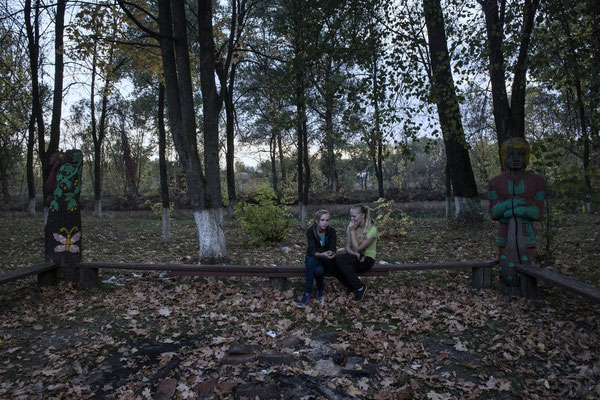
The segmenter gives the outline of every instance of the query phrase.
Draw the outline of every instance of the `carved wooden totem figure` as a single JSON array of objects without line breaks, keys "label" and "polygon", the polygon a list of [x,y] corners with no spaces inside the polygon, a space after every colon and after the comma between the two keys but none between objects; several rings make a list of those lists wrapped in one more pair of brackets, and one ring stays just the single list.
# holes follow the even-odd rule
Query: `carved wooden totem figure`
[{"label": "carved wooden totem figure", "polygon": [[521,287],[521,280],[519,275],[514,269],[516,264],[535,265],[535,256],[536,240],[532,222],[540,220],[543,215],[546,184],[542,176],[525,171],[529,159],[530,147],[525,138],[511,138],[503,143],[501,149],[502,164],[505,172],[491,179],[489,185],[490,212],[493,220],[498,221],[498,234],[496,240],[500,250],[500,257],[499,270],[501,283],[509,287]]},{"label": "carved wooden totem figure", "polygon": [[83,161],[82,151],[78,150],[70,150],[63,153],[55,153],[51,159],[51,173],[46,183],[46,188],[51,191],[51,195],[46,200],[48,207],[48,216],[45,228],[45,261],[54,261],[60,263],[59,277],[69,281],[81,282],[79,269],[72,265],[81,262],[83,248],[82,243],[81,216],[79,200],[81,189],[81,180]]}]

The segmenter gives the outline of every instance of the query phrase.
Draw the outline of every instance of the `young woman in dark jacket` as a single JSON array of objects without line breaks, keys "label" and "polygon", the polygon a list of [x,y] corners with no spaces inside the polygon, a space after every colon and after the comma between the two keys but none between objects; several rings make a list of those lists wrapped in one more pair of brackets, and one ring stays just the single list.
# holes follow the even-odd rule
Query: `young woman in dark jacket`
[{"label": "young woman in dark jacket", "polygon": [[307,242],[307,249],[305,261],[306,272],[304,293],[297,307],[306,307],[310,302],[313,289],[313,281],[316,280],[317,286],[316,300],[321,300],[324,295],[324,272],[335,269],[336,245],[336,231],[329,226],[330,216],[328,210],[320,210],[315,213],[312,225],[306,230]]}]

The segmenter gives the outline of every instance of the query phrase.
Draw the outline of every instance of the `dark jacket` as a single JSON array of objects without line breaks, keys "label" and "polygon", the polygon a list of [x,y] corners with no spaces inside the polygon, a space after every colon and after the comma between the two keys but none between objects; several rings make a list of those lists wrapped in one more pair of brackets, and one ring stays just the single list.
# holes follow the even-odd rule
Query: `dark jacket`
[{"label": "dark jacket", "polygon": [[325,245],[321,246],[319,237],[315,227],[311,225],[306,231],[307,241],[307,251],[305,255],[314,257],[317,252],[321,253],[330,250],[334,252],[337,250],[336,243],[336,231],[332,227],[328,227],[325,232]]}]

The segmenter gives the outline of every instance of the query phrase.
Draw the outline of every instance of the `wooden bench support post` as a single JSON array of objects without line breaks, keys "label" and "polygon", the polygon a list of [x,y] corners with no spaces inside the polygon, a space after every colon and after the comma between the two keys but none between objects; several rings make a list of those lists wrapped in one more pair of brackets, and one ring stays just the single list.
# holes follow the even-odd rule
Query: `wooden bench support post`
[{"label": "wooden bench support post", "polygon": [[99,288],[99,279],[98,268],[79,268],[79,285],[84,289],[95,289]]},{"label": "wooden bench support post", "polygon": [[491,288],[491,267],[476,267],[472,269],[472,286],[475,288]]},{"label": "wooden bench support post", "polygon": [[270,287],[276,289],[283,291],[287,290],[288,286],[288,281],[286,277],[270,277],[269,280]]},{"label": "wooden bench support post", "polygon": [[532,299],[536,297],[537,293],[537,278],[521,273],[520,276],[521,296],[528,299]]},{"label": "wooden bench support post", "polygon": [[53,286],[57,284],[58,280],[57,274],[57,270],[55,269],[56,270],[51,270],[38,273],[37,276],[37,287],[39,288]]}]

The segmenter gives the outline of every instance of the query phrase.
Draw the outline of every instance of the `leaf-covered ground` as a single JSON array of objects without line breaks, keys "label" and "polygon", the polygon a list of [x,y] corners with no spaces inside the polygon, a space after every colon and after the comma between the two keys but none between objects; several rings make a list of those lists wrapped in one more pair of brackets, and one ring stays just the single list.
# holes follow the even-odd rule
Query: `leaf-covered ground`
[{"label": "leaf-covered ground", "polygon": [[[81,291],[67,283],[37,291],[34,277],[0,286],[0,398],[167,398],[172,392],[176,398],[304,398],[308,399],[491,398],[598,398],[600,388],[600,306],[540,282],[539,298],[532,301],[506,297],[492,289],[472,290],[469,271],[401,272],[386,278],[369,278],[366,300],[356,304],[332,278],[326,281],[326,299],[306,309],[295,308],[304,280],[291,278],[289,291],[271,289],[266,279],[175,277],[158,273],[102,270],[103,283],[99,291]],[[85,261],[194,263],[198,238],[191,219],[174,219],[172,243],[161,242],[159,220],[122,217],[111,219],[83,218]],[[425,262],[459,260],[487,260],[495,257],[494,224],[489,222],[467,229],[453,226],[443,219],[415,219],[407,237],[379,240],[378,259],[390,262]],[[577,216],[568,219],[557,235],[560,240],[552,269],[600,287],[597,259],[600,254],[600,217]],[[43,261],[43,231],[41,218],[0,217],[0,273]],[[306,240],[299,228],[284,242],[261,248],[250,246],[234,221],[225,223],[232,263],[301,264]],[[343,232],[346,219],[334,219],[333,225]]]}]

